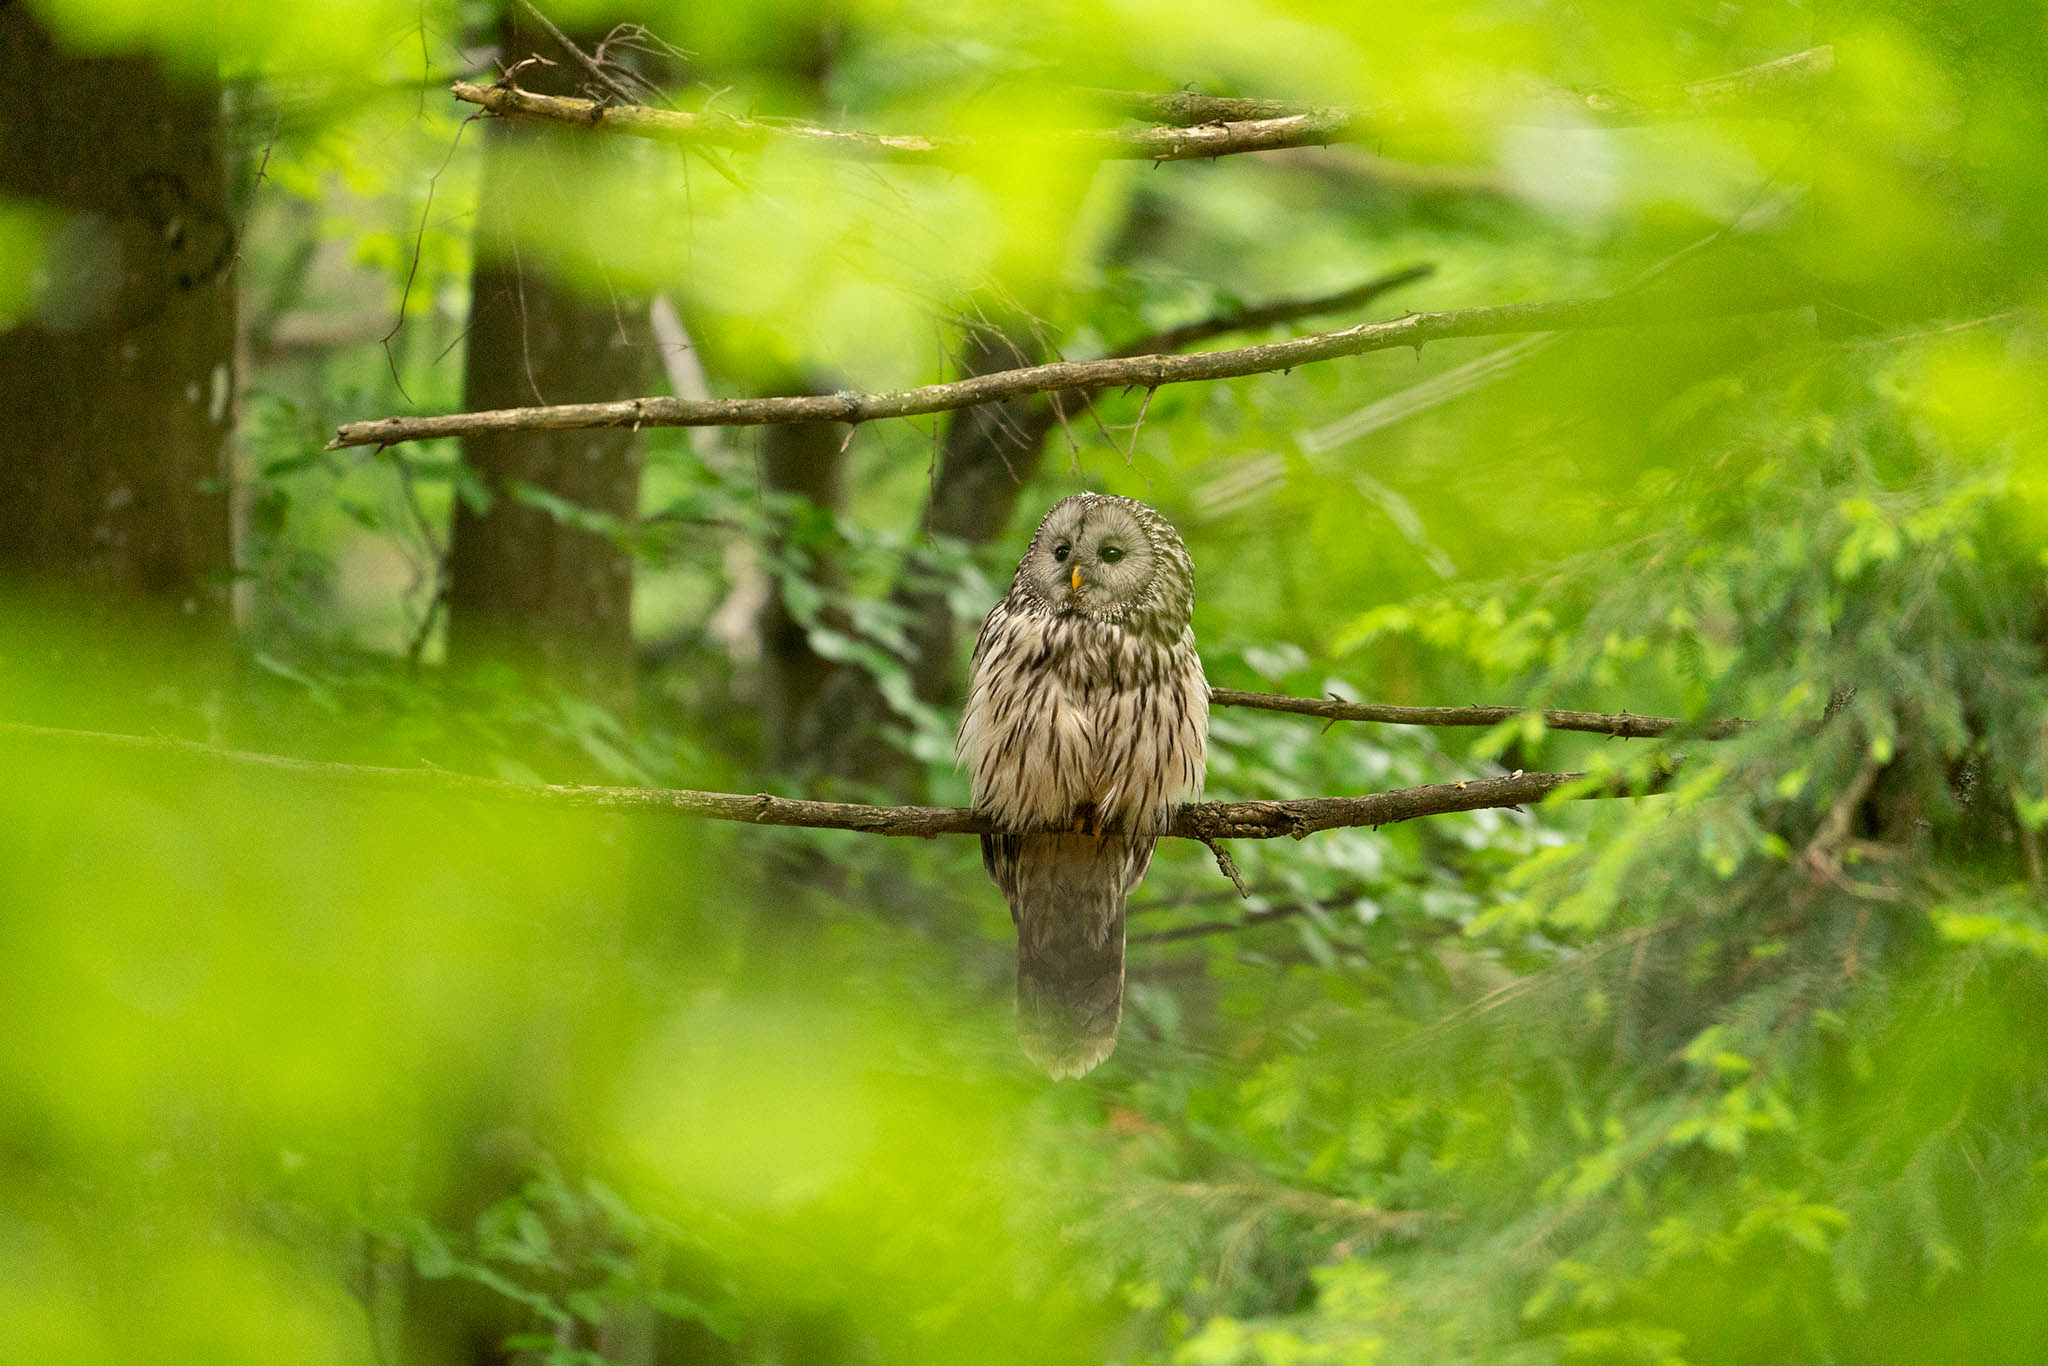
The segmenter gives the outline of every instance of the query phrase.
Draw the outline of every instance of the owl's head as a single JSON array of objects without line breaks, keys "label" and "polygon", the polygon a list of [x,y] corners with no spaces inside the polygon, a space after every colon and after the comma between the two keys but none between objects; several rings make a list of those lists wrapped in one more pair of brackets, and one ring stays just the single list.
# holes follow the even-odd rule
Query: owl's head
[{"label": "owl's head", "polygon": [[1055,503],[1042,520],[1019,567],[1013,588],[1053,615],[1083,617],[1175,638],[1190,622],[1193,589],[1191,560],[1177,532],[1165,518],[1144,503],[1118,496],[1083,492]]}]

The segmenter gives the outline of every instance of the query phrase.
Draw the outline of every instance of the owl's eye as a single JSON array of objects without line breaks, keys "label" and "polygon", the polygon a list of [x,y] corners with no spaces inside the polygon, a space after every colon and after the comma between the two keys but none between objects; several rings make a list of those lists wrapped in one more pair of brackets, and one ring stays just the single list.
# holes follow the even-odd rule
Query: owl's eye
[{"label": "owl's eye", "polygon": [[1069,558],[1071,551],[1070,546],[1064,543],[1055,546],[1052,553],[1056,561],[1063,562]]},{"label": "owl's eye", "polygon": [[1122,548],[1114,545],[1104,545],[1099,552],[1099,558],[1105,563],[1114,563],[1122,559],[1125,553]]}]

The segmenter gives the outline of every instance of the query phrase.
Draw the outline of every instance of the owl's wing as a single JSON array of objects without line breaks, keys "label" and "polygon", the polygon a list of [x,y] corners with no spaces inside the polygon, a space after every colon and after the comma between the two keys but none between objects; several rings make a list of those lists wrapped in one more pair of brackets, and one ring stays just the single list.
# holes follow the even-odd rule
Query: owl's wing
[{"label": "owl's wing", "polygon": [[1004,614],[1007,606],[1007,597],[997,602],[984,617],[978,631],[970,662],[970,680],[975,671],[979,669],[986,652],[993,628],[999,617]]},{"label": "owl's wing", "polygon": [[975,786],[978,800],[982,785],[981,762],[985,749],[983,730],[986,724],[987,690],[991,681],[984,674],[989,648],[999,621],[1005,613],[1006,602],[1000,599],[984,618],[979,629],[971,658],[966,698],[955,737],[956,764],[968,769]]}]

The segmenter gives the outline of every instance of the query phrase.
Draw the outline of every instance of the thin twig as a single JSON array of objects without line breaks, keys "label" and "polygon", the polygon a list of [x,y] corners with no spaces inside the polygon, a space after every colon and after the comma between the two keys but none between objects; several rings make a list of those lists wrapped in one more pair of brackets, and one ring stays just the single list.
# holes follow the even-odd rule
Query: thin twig
[{"label": "thin twig", "polygon": [[1219,870],[1232,885],[1242,899],[1249,899],[1252,893],[1233,857],[1223,845],[1210,838],[1204,838],[1200,841],[1208,848],[1214,858]]},{"label": "thin twig", "polygon": [[600,84],[627,103],[634,103],[637,98],[636,92],[617,80],[596,60],[586,53],[529,0],[520,0],[521,7],[548,35],[559,47]]},{"label": "thin twig", "polygon": [[441,545],[419,500],[416,480],[410,464],[401,453],[392,453],[391,462],[398,476],[402,499],[412,518],[427,554],[427,565],[414,564],[414,578],[406,593],[408,599],[427,581],[431,567],[431,593],[421,620],[409,640],[406,655],[408,666],[416,676],[422,654],[447,595],[449,551]]},{"label": "thin twig", "polygon": [[390,328],[379,340],[398,391],[409,403],[410,397],[401,378],[391,343],[405,325],[411,290],[415,282],[422,258],[423,242],[439,180],[452,163],[464,131],[478,116],[472,115],[458,125],[443,162],[427,179],[426,193],[408,270],[403,286],[396,317]]},{"label": "thin twig", "polygon": [[249,223],[255,209],[257,195],[266,179],[268,164],[272,156],[281,120],[281,115],[275,119],[250,186],[248,202],[244,205],[240,220],[234,230],[232,250],[222,274],[232,274],[241,261]]}]

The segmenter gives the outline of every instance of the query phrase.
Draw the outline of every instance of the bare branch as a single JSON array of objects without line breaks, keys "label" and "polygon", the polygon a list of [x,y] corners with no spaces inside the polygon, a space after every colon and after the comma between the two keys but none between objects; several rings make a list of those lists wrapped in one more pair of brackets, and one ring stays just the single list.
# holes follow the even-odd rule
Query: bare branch
[{"label": "bare branch", "polygon": [[831,129],[794,121],[740,118],[718,114],[659,109],[637,104],[606,105],[587,99],[544,95],[501,84],[485,86],[459,80],[449,87],[456,99],[478,105],[499,117],[605,131],[656,141],[702,146],[753,148],[777,139],[856,160],[920,162],[945,162],[965,147],[964,139],[882,134]]},{"label": "bare branch", "polygon": [[[1832,73],[1836,59],[1832,46],[1822,45],[1750,67],[1693,82],[1628,90],[1604,87],[1540,93],[1526,118],[1531,122],[1624,126],[1701,117],[1735,108],[1745,108],[1805,92]],[[1096,102],[1135,119],[1180,126],[1265,121],[1310,114],[1332,119],[1346,116],[1361,123],[1375,114],[1369,108],[1308,106],[1273,99],[1214,96],[1191,92],[1156,93],[1090,89],[1084,93]],[[1381,111],[1380,122],[1387,122],[1395,111]]]},{"label": "bare branch", "polygon": [[1735,110],[1746,110],[1807,92],[1832,74],[1836,62],[1832,45],[1821,45],[1755,66],[1682,85],[1650,87],[1633,91],[1601,87],[1558,98],[1551,105],[1552,121],[1574,125],[1590,120],[1610,126],[1622,127],[1700,117]]},{"label": "bare branch", "polygon": [[1040,393],[1120,387],[1147,388],[1289,370],[1298,365],[1455,338],[1671,322],[1702,317],[1727,317],[1805,306],[1809,301],[1782,287],[1743,297],[1655,296],[1638,293],[1594,299],[1501,305],[1427,313],[1247,347],[1182,355],[1151,354],[1042,364],[892,392],[713,400],[656,397],[415,417],[394,417],[344,424],[327,449],[496,432],[654,426],[745,426],[805,422],[860,422],[925,415]]},{"label": "bare branch", "polygon": [[[1144,118],[1164,118],[1168,125],[1128,129],[1081,129],[1050,134],[1047,138],[1083,154],[1108,159],[1182,160],[1369,140],[1389,122],[1399,122],[1400,111],[1176,94],[1097,92],[1101,100]],[[991,143],[978,139],[833,129],[796,120],[748,118],[657,109],[634,104],[607,106],[588,100],[535,94],[510,85],[455,82],[450,93],[502,117],[602,130],[656,141],[749,148],[778,140],[857,160],[945,165]],[[1699,82],[1631,91],[1607,88],[1540,96],[1523,117],[1529,122],[1624,126],[1695,117],[1768,103],[1811,88],[1834,69],[1833,47],[1823,46]]]},{"label": "bare branch", "polygon": [[[587,99],[536,94],[505,83],[487,85],[458,81],[449,88],[455,97],[504,118],[582,128],[683,145],[755,149],[776,141],[851,160],[953,166],[997,143],[954,135],[885,134],[831,128],[796,120],[752,118],[659,109],[636,104],[606,105]],[[1066,130],[1042,138],[1080,155],[1110,160],[1178,161],[1362,140],[1368,131],[1356,110],[1304,109],[1275,118],[1188,127]]]},{"label": "bare branch", "polygon": [[[557,807],[664,812],[678,816],[757,825],[847,830],[876,835],[926,837],[1004,832],[983,814],[969,809],[922,806],[891,807],[785,798],[766,794],[736,794],[640,787],[527,785],[433,769],[407,769],[326,762],[221,748],[184,740],[59,729],[0,722],[0,741],[67,749],[92,748],[185,757],[283,776],[415,791],[433,791],[539,803]],[[1364,796],[1193,804],[1180,810],[1166,834],[1195,840],[1297,838],[1329,829],[1390,824],[1430,815],[1531,804],[1569,787],[1575,796],[1633,796],[1641,793],[1622,784],[1589,782],[1583,773],[1518,773],[1508,776],[1401,789]]]},{"label": "bare branch", "polygon": [[1742,718],[1694,722],[1676,718],[1563,710],[1537,710],[1505,706],[1436,707],[1377,704],[1212,689],[1211,705],[1273,711],[1337,720],[1449,727],[1483,727],[1532,715],[1539,717],[1546,728],[1602,734],[1615,738],[1651,738],[1679,731],[1692,738],[1726,739],[1750,729],[1755,723]]}]

